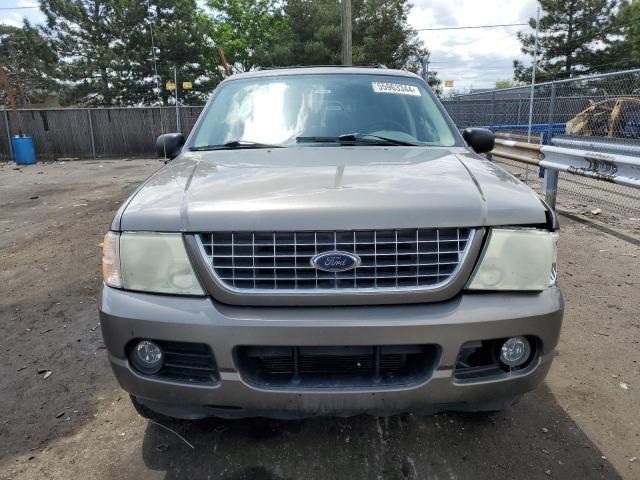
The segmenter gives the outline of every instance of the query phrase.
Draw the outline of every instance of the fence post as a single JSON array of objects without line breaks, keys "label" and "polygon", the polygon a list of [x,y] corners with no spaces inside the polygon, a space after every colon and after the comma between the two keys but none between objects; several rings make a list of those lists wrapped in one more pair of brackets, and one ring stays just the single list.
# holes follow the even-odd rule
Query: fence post
[{"label": "fence post", "polygon": [[92,121],[91,110],[87,109],[89,124],[90,136],[92,152],[92,158],[96,160],[96,154],[94,138],[94,134]]},{"label": "fence post", "polygon": [[558,179],[559,170],[546,168],[544,175],[543,191],[545,200],[551,208],[555,210],[556,202]]},{"label": "fence post", "polygon": [[462,121],[461,106],[461,98],[459,95],[457,98],[457,107],[458,112],[457,116],[456,123],[459,129],[462,125]]},{"label": "fence post", "polygon": [[556,84],[554,80],[551,85],[551,91],[549,109],[548,122],[548,126],[546,138],[544,143],[548,145],[551,144],[551,140],[553,132],[554,116],[555,112],[556,94]]},{"label": "fence post", "polygon": [[[550,145],[553,134],[553,129],[556,98],[556,84],[554,80],[551,84],[551,90],[549,107],[548,122],[547,131],[542,133],[541,139],[541,143],[545,145]],[[539,167],[538,176],[540,179],[545,177],[545,167]]]},{"label": "fence post", "polygon": [[491,120],[491,126],[493,126],[497,125],[496,120],[495,122],[496,108],[496,94],[495,89],[492,94],[492,101]]},{"label": "fence post", "polygon": [[11,140],[11,136],[8,117],[8,113],[6,109],[4,111],[4,116],[6,132],[9,149],[10,157],[10,161],[14,159],[12,144]]}]

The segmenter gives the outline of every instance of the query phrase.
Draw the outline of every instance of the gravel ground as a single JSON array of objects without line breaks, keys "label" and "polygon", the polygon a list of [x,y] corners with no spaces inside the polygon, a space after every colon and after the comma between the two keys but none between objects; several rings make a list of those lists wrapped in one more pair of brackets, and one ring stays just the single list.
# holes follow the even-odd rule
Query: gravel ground
[{"label": "gravel ground", "polygon": [[[381,418],[366,416],[285,421],[258,419],[235,421],[211,420],[190,423],[174,422],[165,425],[184,437],[193,448],[169,431],[139,418],[111,375],[101,337],[96,309],[101,241],[115,210],[140,181],[162,165],[154,160],[54,163],[21,168],[0,163],[0,479],[96,478],[135,479],[219,478],[228,479],[354,479],[581,478],[640,478],[640,267],[640,246],[587,225],[561,217],[560,276],[567,303],[565,321],[557,356],[546,383],[508,411],[489,415],[443,414],[427,417],[409,415]],[[627,229],[624,221],[615,227],[624,234],[639,238],[637,225]]]}]

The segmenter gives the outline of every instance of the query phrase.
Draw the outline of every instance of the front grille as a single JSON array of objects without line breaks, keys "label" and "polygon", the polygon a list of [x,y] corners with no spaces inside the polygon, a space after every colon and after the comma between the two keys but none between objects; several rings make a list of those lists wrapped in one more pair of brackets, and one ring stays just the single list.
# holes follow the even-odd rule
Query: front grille
[{"label": "front grille", "polygon": [[281,347],[263,346],[249,346],[239,347],[236,351],[238,365],[241,375],[248,381],[256,385],[271,387],[296,387],[313,388],[402,385],[422,383],[429,378],[437,363],[438,347],[434,345],[388,345],[382,346]]},{"label": "front grille", "polygon": [[[433,229],[297,232],[230,232],[200,233],[197,237],[203,253],[215,273],[218,281],[231,288],[241,290],[314,291],[332,289],[429,289],[443,285],[454,275],[465,258],[475,232],[473,228],[443,228]],[[316,269],[311,263],[311,259],[318,254],[333,251],[349,252],[361,258],[360,264],[352,270],[334,273]]]}]

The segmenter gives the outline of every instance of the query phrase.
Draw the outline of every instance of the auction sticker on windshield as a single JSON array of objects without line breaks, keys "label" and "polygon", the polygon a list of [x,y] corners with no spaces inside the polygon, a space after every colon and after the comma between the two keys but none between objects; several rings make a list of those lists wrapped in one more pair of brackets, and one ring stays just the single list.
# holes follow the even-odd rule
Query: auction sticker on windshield
[{"label": "auction sticker on windshield", "polygon": [[416,86],[405,84],[394,83],[384,82],[372,82],[373,91],[377,93],[387,93],[407,95],[417,96],[421,96],[420,90]]}]

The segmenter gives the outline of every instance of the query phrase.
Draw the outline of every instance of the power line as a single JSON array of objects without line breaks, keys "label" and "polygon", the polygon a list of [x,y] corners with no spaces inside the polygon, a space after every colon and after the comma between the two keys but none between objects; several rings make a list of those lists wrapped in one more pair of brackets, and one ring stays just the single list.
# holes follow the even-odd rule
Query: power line
[{"label": "power line", "polygon": [[515,23],[511,24],[502,24],[486,25],[468,26],[446,27],[423,28],[419,29],[415,29],[415,31],[429,31],[452,30],[470,29],[493,28],[506,27],[521,26],[525,26],[530,25],[527,23]]},{"label": "power line", "polygon": [[24,6],[20,7],[0,7],[0,10],[15,10],[34,9],[38,9],[41,7],[37,6]]}]

